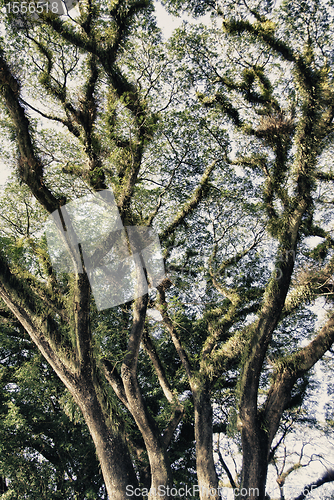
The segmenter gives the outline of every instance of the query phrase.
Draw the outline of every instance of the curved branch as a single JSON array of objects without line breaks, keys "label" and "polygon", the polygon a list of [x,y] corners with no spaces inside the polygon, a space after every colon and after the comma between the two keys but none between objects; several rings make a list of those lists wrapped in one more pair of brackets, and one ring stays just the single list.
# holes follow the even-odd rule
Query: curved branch
[{"label": "curved branch", "polygon": [[334,481],[334,469],[329,469],[331,470],[326,471],[324,475],[316,481],[313,482],[304,487],[303,491],[301,494],[294,498],[294,500],[304,500],[308,495],[310,493],[319,487],[326,483]]},{"label": "curved branch", "polygon": [[35,152],[31,135],[31,131],[30,124],[24,109],[20,103],[20,84],[13,76],[5,59],[3,51],[0,51],[0,91],[3,98],[9,111],[10,116],[15,128],[20,157],[19,160],[19,174],[22,181],[27,184],[35,197],[50,214],[67,201],[63,198],[57,199],[45,185],[43,175],[43,166]]},{"label": "curved branch", "polygon": [[188,356],[180,341],[179,337],[175,328],[168,314],[167,310],[168,308],[165,296],[165,292],[163,286],[159,285],[157,288],[159,293],[159,297],[157,303],[157,307],[161,314],[164,322],[167,328],[170,333],[173,343],[188,377],[189,381],[192,379],[192,371],[191,364],[189,360]]},{"label": "curved branch", "polygon": [[217,161],[215,160],[207,167],[198,186],[195,190],[188,202],[184,205],[183,209],[178,213],[174,220],[159,236],[160,242],[166,239],[174,232],[176,228],[180,226],[188,214],[189,214],[193,211],[202,199],[204,195],[207,184],[211,173],[216,165]]},{"label": "curved branch", "polygon": [[264,417],[268,427],[269,444],[271,442],[278,428],[281,416],[287,405],[291,397],[291,391],[298,378],[299,378],[312,368],[315,363],[330,349],[334,342],[334,315],[332,315],[312,342],[286,359],[281,360],[277,365],[276,374],[268,394],[264,409]]}]

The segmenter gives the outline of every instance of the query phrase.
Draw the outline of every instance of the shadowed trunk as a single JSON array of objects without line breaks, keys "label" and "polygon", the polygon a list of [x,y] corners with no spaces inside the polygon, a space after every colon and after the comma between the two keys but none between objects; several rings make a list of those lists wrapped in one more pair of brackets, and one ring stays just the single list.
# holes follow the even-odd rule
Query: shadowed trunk
[{"label": "shadowed trunk", "polygon": [[[123,361],[120,375],[110,364],[107,360],[103,361],[105,375],[116,394],[132,415],[140,431],[144,441],[149,461],[151,483],[148,498],[151,500],[157,499],[164,500],[169,498],[168,490],[172,485],[172,476],[169,461],[167,456],[164,438],[161,434],[158,427],[149,412],[139,386],[137,376],[137,367],[139,351],[143,335],[144,325],[148,298],[147,294],[142,294],[142,296],[135,301],[133,307],[133,323],[128,342],[127,349],[127,353]],[[137,286],[141,286],[140,280]]]},{"label": "shadowed trunk", "polygon": [[259,421],[256,429],[254,428],[244,426],[241,433],[242,440],[243,460],[243,465],[241,479],[241,484],[239,490],[236,490],[235,499],[252,500],[262,500],[266,499],[265,492],[268,466],[267,439],[265,431],[261,429]]},{"label": "shadowed trunk", "polygon": [[199,491],[201,500],[219,500],[220,496],[218,492],[218,479],[215,468],[213,453],[213,440],[212,417],[212,408],[210,398],[210,390],[207,383],[203,386],[194,383],[192,389],[193,390],[195,425],[196,455],[196,465]]},{"label": "shadowed trunk", "polygon": [[[134,497],[130,492],[138,486],[138,482],[129,453],[127,445],[121,433],[114,430],[112,431],[107,427],[103,411],[93,388],[81,383],[79,390],[75,393],[75,397],[84,417],[95,445],[96,451],[101,467],[109,498],[113,500],[122,500]],[[136,498],[141,498],[141,496],[136,496]]]}]

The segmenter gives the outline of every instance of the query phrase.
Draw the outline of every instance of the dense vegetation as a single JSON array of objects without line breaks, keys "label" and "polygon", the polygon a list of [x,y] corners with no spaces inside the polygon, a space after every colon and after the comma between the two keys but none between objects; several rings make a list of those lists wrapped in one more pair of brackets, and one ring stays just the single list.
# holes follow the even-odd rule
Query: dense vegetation
[{"label": "dense vegetation", "polygon": [[[234,488],[235,499],[265,499],[268,465],[274,463],[280,445],[309,388],[313,366],[324,357],[331,370],[334,321],[332,308],[334,263],[332,167],[334,128],[333,46],[333,3],[316,0],[285,2],[276,7],[269,2],[168,0],[163,3],[170,12],[194,15],[211,14],[211,23],[184,23],[166,43],[156,24],[151,0],[86,0],[64,16],[3,13],[0,55],[1,134],[3,160],[15,173],[1,197],[0,308],[1,393],[0,412],[2,498],[107,498],[181,498],[188,487],[201,500],[218,500],[224,481]],[[123,226],[151,226],[160,239],[166,270],[166,279],[135,300],[106,309],[96,307],[82,253],[79,264],[67,239],[67,249],[74,262],[72,272],[53,268],[44,231],[47,217],[74,200],[108,189],[113,191]],[[239,476],[229,469],[220,453],[218,466],[212,437],[217,433],[235,437],[244,461]],[[111,234],[96,241],[95,264],[97,268],[115,244]],[[298,496],[304,499],[312,488],[334,480],[330,469]],[[326,312],[319,327],[310,305],[321,304]],[[281,471],[281,498],[286,477]]]}]

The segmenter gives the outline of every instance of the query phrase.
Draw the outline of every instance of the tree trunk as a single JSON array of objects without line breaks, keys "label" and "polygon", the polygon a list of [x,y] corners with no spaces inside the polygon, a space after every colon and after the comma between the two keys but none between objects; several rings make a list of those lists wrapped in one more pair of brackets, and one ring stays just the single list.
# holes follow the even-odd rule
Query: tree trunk
[{"label": "tree trunk", "polygon": [[210,398],[210,390],[208,384],[202,385],[193,384],[192,388],[194,403],[195,429],[196,451],[196,461],[198,484],[199,492],[201,500],[220,500],[218,488],[218,479],[215,468],[213,453],[213,439],[212,416],[212,408]]},{"label": "tree trunk", "polygon": [[[144,400],[140,392],[135,370],[129,370],[124,362],[122,369],[122,377],[118,374],[117,370],[113,369],[107,360],[103,360],[105,376],[119,398],[128,409],[132,415],[141,433],[145,446],[149,462],[149,468],[145,464],[143,489],[150,490],[149,499],[151,500],[155,499],[162,500],[169,498],[169,489],[172,484],[172,476],[165,444],[154,421],[149,413]],[[136,452],[140,462],[144,451],[141,447],[136,446]]]},{"label": "tree trunk", "polygon": [[267,475],[268,461],[268,444],[265,431],[261,429],[259,421],[257,425],[248,427],[244,426],[241,433],[242,441],[243,459],[243,463],[240,488],[236,491],[235,498],[239,500],[265,500],[266,496],[265,492]]},{"label": "tree trunk", "polygon": [[149,500],[167,500],[169,497],[169,488],[172,484],[171,471],[165,447],[158,428],[153,418],[151,418],[140,389],[137,378],[137,367],[139,351],[144,329],[144,325],[148,299],[148,295],[143,293],[146,289],[141,289],[143,284],[139,276],[138,281],[138,292],[139,296],[134,303],[133,308],[133,323],[128,342],[127,353],[122,363],[121,374],[127,406],[133,417],[141,433],[144,440],[150,464],[151,480],[151,485],[150,492],[148,496]]},{"label": "tree trunk", "polygon": [[9,490],[8,489],[6,482],[6,478],[4,476],[0,476],[0,493],[1,495]]},{"label": "tree trunk", "polygon": [[[100,463],[102,472],[109,498],[115,500],[133,499],[133,492],[138,486],[138,482],[129,453],[128,447],[121,433],[115,429],[110,430],[106,424],[106,419],[93,387],[88,387],[80,383],[79,391],[75,391],[74,397],[83,414],[86,423],[88,427],[96,448],[96,452]],[[136,495],[136,498],[141,498],[141,495]]]},{"label": "tree trunk", "polygon": [[123,378],[126,389],[126,394],[128,402],[128,406],[144,439],[150,466],[151,483],[148,498],[150,500],[167,500],[169,497],[169,489],[172,484],[171,472],[167,454],[165,449],[157,427],[153,419],[151,419],[146,407],[145,403],[141,395],[135,373],[130,376],[124,368],[123,371]]}]

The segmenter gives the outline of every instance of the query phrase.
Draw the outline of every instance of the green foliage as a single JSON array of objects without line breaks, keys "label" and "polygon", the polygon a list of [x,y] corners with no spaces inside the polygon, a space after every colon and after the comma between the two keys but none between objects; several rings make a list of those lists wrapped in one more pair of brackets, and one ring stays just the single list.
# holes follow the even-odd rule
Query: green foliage
[{"label": "green foliage", "polygon": [[[9,181],[0,199],[1,294],[16,315],[17,321],[5,307],[0,317],[2,361],[0,423],[1,449],[0,473],[11,480],[7,498],[103,498],[103,489],[93,448],[79,408],[25,334],[34,322],[43,351],[68,386],[88,380],[108,432],[121,432],[127,441],[140,484],[150,484],[143,420],[158,443],[182,406],[183,416],[174,426],[171,440],[158,451],[167,454],[175,485],[196,484],[195,428],[200,409],[195,407],[204,390],[215,409],[214,430],[238,437],[241,429],[243,447],[248,424],[268,447],[279,428],[279,418],[301,406],[313,376],[310,369],[332,342],[318,337],[317,351],[309,342],[317,336],[315,318],[308,307],[323,296],[331,306],[333,263],[332,207],[333,76],[330,62],[333,58],[332,10],[321,1],[285,2],[276,8],[269,2],[164,1],[170,12],[188,12],[197,17],[210,12],[217,22],[211,25],[184,23],[165,45],[153,17],[152,1],[79,2],[77,18],[49,16],[14,33],[11,19],[3,21],[9,39],[3,40],[2,97],[5,101],[0,122],[6,152],[2,159],[14,168],[16,177]],[[47,214],[88,193],[111,187],[124,225],[152,226],[161,238],[167,277],[157,290],[149,289],[148,304],[156,319],[148,316],[137,301],[98,312],[82,276],[54,272],[42,232]],[[153,364],[141,335],[152,342],[162,372]],[[309,366],[297,366],[302,348],[308,349]],[[96,224],[92,216],[87,231]],[[15,78],[4,80],[11,70]],[[322,238],[313,245],[312,237]]]},{"label": "green foliage", "polygon": [[1,447],[0,474],[7,478],[8,490],[2,497],[17,499],[55,499],[62,498],[75,499],[104,498],[102,480],[93,444],[81,415],[74,404],[69,408],[70,396],[52,370],[46,363],[28,338],[12,319],[6,312],[2,310],[1,334],[0,401],[0,435]]}]

